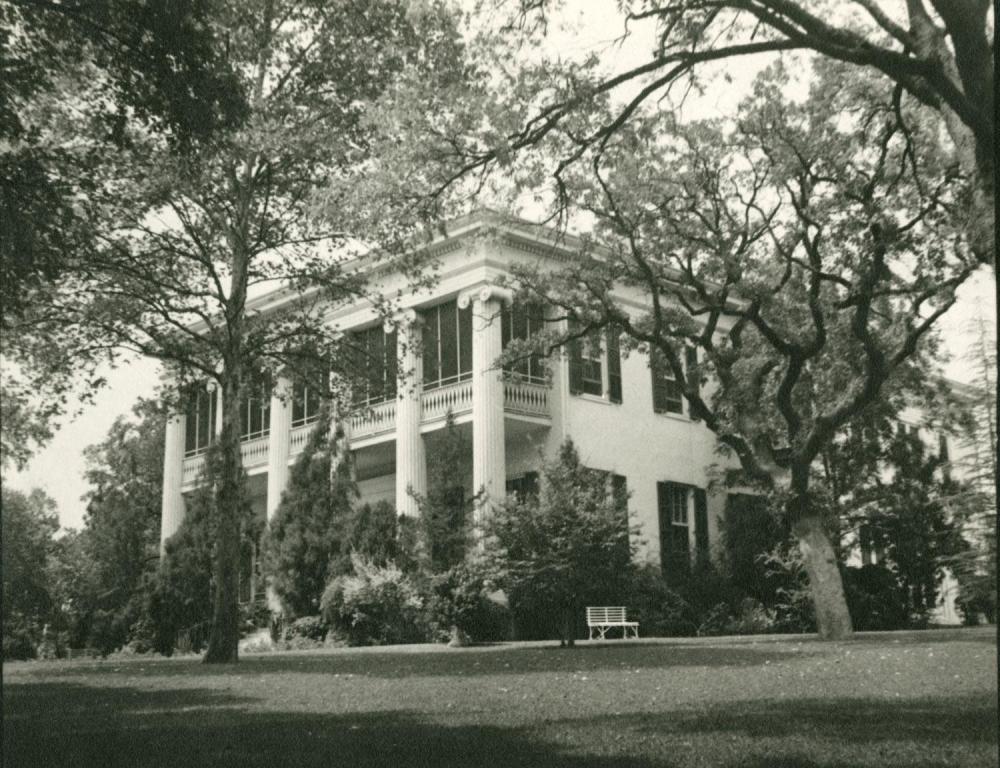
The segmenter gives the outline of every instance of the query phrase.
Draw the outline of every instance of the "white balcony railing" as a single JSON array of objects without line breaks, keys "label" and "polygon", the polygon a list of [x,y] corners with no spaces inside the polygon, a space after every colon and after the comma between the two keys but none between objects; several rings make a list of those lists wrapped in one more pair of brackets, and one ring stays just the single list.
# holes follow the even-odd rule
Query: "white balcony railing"
[{"label": "white balcony railing", "polygon": [[472,381],[464,381],[427,391],[422,394],[422,424],[440,419],[444,419],[450,410],[454,416],[472,411]]},{"label": "white balcony railing", "polygon": [[183,469],[182,484],[186,486],[195,482],[198,478],[204,465],[205,457],[204,453],[197,455],[184,458]]},{"label": "white balcony railing", "polygon": [[266,464],[268,460],[268,452],[269,436],[266,434],[264,435],[241,443],[241,448],[242,464],[245,469],[258,466],[262,464]]},{"label": "white balcony railing", "polygon": [[355,411],[350,417],[350,435],[352,439],[375,436],[395,430],[396,400],[390,400]]},{"label": "white balcony railing", "polygon": [[523,382],[505,381],[504,386],[504,411],[528,416],[543,417],[550,417],[549,402],[549,387],[545,385]]},{"label": "white balcony railing", "polygon": [[[422,424],[444,419],[449,411],[458,416],[470,413],[472,409],[472,382],[467,380],[425,392],[422,396]],[[549,386],[525,382],[504,381],[504,413],[539,418],[550,417]],[[396,423],[396,400],[392,400],[357,410],[350,415],[350,436],[354,440],[374,437],[394,432]],[[244,468],[249,469],[268,464],[268,435],[241,443],[241,455]],[[296,427],[289,432],[289,456],[294,457],[302,451],[316,425],[312,423]],[[184,458],[182,484],[188,488],[197,481],[204,465],[205,455]]]},{"label": "white balcony railing", "polygon": [[291,457],[300,453],[304,448],[312,432],[316,425],[315,421],[294,428],[290,431],[289,440],[289,456]]}]

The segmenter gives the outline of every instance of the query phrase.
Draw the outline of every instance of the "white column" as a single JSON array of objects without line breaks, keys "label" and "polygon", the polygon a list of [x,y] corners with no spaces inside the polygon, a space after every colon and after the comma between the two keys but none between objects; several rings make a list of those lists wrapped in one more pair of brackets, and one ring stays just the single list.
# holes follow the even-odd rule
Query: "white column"
[{"label": "white column", "polygon": [[184,501],[182,492],[183,472],[186,432],[185,418],[183,414],[171,414],[166,423],[163,479],[162,490],[160,551],[163,555],[166,540],[176,532],[184,517]]},{"label": "white column", "polygon": [[415,516],[420,512],[414,494],[426,495],[427,487],[425,446],[420,432],[422,383],[422,357],[420,347],[421,331],[417,314],[412,310],[408,310],[397,325],[397,355],[399,363],[399,378],[397,384],[396,419],[396,474],[395,491],[397,512],[401,515]]},{"label": "white column", "polygon": [[506,493],[505,434],[504,415],[504,388],[502,371],[496,363],[502,352],[500,312],[503,294],[491,287],[486,287],[471,296],[461,297],[466,305],[471,297],[473,330],[472,391],[473,440],[473,489],[475,493],[484,492],[476,512],[476,525],[481,524],[483,516],[489,505],[503,499]]},{"label": "white column", "polygon": [[289,473],[288,464],[292,406],[292,382],[285,377],[278,377],[272,390],[270,405],[266,515],[268,522],[273,518],[280,502],[282,493],[286,489]]}]

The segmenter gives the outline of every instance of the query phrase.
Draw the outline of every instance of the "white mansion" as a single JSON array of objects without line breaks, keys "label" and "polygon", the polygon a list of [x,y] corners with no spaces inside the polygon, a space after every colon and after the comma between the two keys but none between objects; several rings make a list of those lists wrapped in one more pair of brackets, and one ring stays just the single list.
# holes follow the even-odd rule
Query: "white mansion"
[{"label": "white mansion", "polygon": [[[448,413],[473,447],[465,465],[453,469],[469,496],[483,488],[485,501],[534,486],[542,459],[553,456],[567,437],[575,442],[583,465],[608,473],[617,490],[627,490],[630,522],[638,527],[639,556],[669,571],[687,568],[694,554],[706,554],[718,539],[719,523],[737,494],[708,492],[710,467],[726,464],[716,450],[716,438],[702,423],[689,417],[679,384],[641,353],[621,354],[616,336],[576,346],[570,354],[524,360],[512,375],[496,366],[507,340],[527,338],[542,322],[536,311],[512,303],[512,292],[500,286],[514,263],[553,269],[579,252],[581,242],[537,226],[501,219],[492,213],[477,213],[456,221],[428,248],[439,265],[439,278],[430,290],[413,292],[403,275],[385,275],[384,291],[404,294],[402,315],[388,325],[368,302],[336,309],[330,316],[339,329],[356,333],[371,363],[343,425],[362,502],[388,501],[403,515],[418,514],[413,492],[426,493],[427,456],[446,425]],[[292,466],[319,417],[319,398],[291,381],[279,378],[269,401],[249,398],[244,404],[242,456],[254,512],[270,520],[278,506]],[[184,515],[185,497],[198,483],[205,452],[219,427],[219,394],[202,390],[185,412],[167,421],[160,544],[174,534]],[[263,313],[289,299],[279,291],[253,299],[249,309]],[[621,305],[638,313],[646,309],[641,293],[620,295]]]},{"label": "white mansion", "polygon": [[[506,375],[495,364],[509,338],[526,338],[540,318],[525,308],[511,305],[511,291],[496,286],[514,262],[556,267],[580,248],[571,236],[556,239],[550,231],[531,225],[505,224],[494,214],[478,213],[452,223],[447,234],[430,246],[441,275],[430,292],[411,293],[404,301],[403,316],[390,328],[370,305],[360,304],[336,310],[334,320],[341,329],[358,332],[373,358],[385,357],[384,371],[368,377],[367,392],[354,393],[355,408],[343,423],[362,502],[390,501],[405,516],[418,512],[412,493],[426,491],[426,456],[451,412],[455,426],[468,435],[472,450],[466,466],[454,468],[469,494],[482,489],[492,498],[533,485],[543,457],[552,457],[566,438],[572,438],[586,467],[607,471],[617,485],[627,487],[630,518],[640,528],[641,556],[668,567],[672,548],[678,561],[714,542],[726,499],[706,493],[706,467],[719,461],[712,432],[689,417],[677,383],[659,371],[653,375],[646,354],[621,355],[616,337],[580,346],[575,361],[555,355],[545,361],[534,357],[519,364],[516,376]],[[319,412],[318,399],[303,391],[281,396],[296,388],[294,382],[278,379],[270,402],[248,400],[244,407],[242,455],[254,511],[271,518],[279,503],[293,463],[303,448]],[[218,428],[218,393],[201,392],[184,414],[171,417],[166,430],[161,543],[175,533],[184,515],[184,498],[198,483],[205,452]],[[251,309],[261,312],[283,300],[277,292],[256,298]],[[403,275],[385,277],[384,291],[407,290]],[[625,305],[642,311],[641,296],[622,296]]]}]

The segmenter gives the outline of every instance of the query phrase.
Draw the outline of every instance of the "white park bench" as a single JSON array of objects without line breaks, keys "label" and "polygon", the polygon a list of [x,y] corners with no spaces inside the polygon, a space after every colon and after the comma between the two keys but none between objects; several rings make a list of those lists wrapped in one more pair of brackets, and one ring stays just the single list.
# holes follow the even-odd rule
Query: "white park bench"
[{"label": "white park bench", "polygon": [[623,637],[628,639],[630,629],[635,639],[639,638],[638,622],[626,621],[626,610],[624,606],[613,607],[605,606],[586,608],[589,639],[594,639],[594,630],[597,629],[598,639],[605,640],[608,629],[620,626],[623,630]]}]

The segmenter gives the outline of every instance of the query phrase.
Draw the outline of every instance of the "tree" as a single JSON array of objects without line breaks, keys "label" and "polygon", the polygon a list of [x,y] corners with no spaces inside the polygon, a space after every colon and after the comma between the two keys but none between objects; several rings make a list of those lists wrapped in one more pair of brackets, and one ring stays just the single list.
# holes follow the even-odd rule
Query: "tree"
[{"label": "tree", "polygon": [[630,527],[621,502],[609,488],[607,475],[582,467],[572,440],[567,440],[560,448],[558,459],[543,466],[540,493],[522,501],[512,500],[495,510],[484,527],[484,535],[490,542],[484,553],[498,582],[510,590],[527,592],[558,614],[561,622],[561,644],[573,646],[576,618],[588,600],[613,594],[624,587],[631,573]]},{"label": "tree", "polygon": [[[216,130],[231,130],[246,117],[245,93],[224,58],[213,17],[215,0],[183,0],[149,3],[133,0],[88,0],[58,4],[41,0],[13,0],[0,7],[0,31],[5,61],[0,76],[0,250],[0,324],[4,362],[0,384],[3,413],[3,463],[23,467],[36,448],[49,440],[59,418],[84,403],[105,383],[102,367],[107,361],[103,348],[70,329],[54,337],[34,326],[62,281],[87,272],[87,254],[97,247],[102,236],[116,225],[109,206],[84,203],[130,170],[132,135],[137,131],[153,132],[179,154],[208,141]],[[135,206],[134,216],[143,217],[143,199],[118,199],[118,206]]]},{"label": "tree", "polygon": [[329,408],[324,407],[307,444],[293,466],[287,487],[273,518],[269,523],[263,541],[263,569],[269,588],[273,590],[285,612],[292,617],[318,615],[323,592],[332,575],[331,568],[338,557],[346,555],[347,525],[352,517],[351,508],[358,495],[347,458],[338,454],[344,449],[341,429],[331,436]]},{"label": "tree", "polygon": [[950,506],[969,545],[967,549],[955,556],[949,564],[958,579],[960,587],[960,604],[970,621],[983,612],[993,621],[996,617],[997,553],[997,493],[1000,477],[997,471],[997,391],[996,386],[997,364],[995,328],[991,331],[981,315],[971,321],[977,343],[968,353],[974,368],[973,386],[967,389],[965,397],[969,418],[958,441],[959,455],[952,459],[955,471],[966,481],[964,492],[952,498]]},{"label": "tree", "polygon": [[[740,481],[783,495],[786,517],[805,557],[821,637],[846,637],[852,631],[835,555],[809,491],[815,461],[841,428],[879,398],[883,387],[931,337],[934,322],[955,303],[955,290],[976,266],[949,211],[963,197],[962,184],[930,149],[937,140],[932,121],[914,130],[921,106],[902,102],[877,79],[861,80],[850,69],[829,65],[819,68],[809,99],[790,105],[779,92],[786,76],[779,66],[764,73],[731,127],[707,122],[680,125],[660,115],[634,117],[588,157],[590,166],[565,171],[565,195],[594,217],[604,252],[585,245],[584,258],[554,276],[523,268],[515,275],[530,299],[556,306],[555,320],[570,321],[569,329],[539,342],[559,345],[609,325],[621,330],[630,345],[652,352],[683,387],[692,414],[716,434],[722,450],[740,461]],[[645,313],[628,313],[619,297],[630,288],[637,289],[653,309]],[[691,365],[688,348],[697,347],[698,362]],[[922,157],[919,175],[909,160]]]},{"label": "tree", "polygon": [[[111,353],[129,350],[165,361],[180,382],[212,380],[221,392],[223,401],[215,489],[214,608],[206,662],[231,662],[237,660],[241,407],[247,397],[267,397],[254,383],[261,371],[297,374],[317,392],[329,393],[324,365],[338,362],[327,355],[340,333],[325,321],[331,305],[367,295],[378,308],[387,305],[376,289],[366,290],[367,274],[351,261],[345,227],[316,223],[308,216],[311,196],[331,177],[347,177],[364,160],[372,128],[363,122],[364,109],[406,62],[420,62],[429,78],[449,70],[457,40],[447,13],[434,9],[411,14],[398,2],[332,4],[263,0],[219,5],[212,20],[227,41],[224,58],[250,101],[246,121],[179,156],[156,134],[133,132],[125,156],[132,169],[97,189],[82,206],[116,222],[87,256],[85,271],[65,277],[43,310],[28,318],[35,339],[73,336],[76,350]],[[288,300],[281,309],[262,314],[249,298],[252,291],[265,284],[287,286]]]},{"label": "tree", "polygon": [[101,443],[87,447],[84,452],[88,465],[84,476],[91,487],[84,497],[88,507],[83,530],[76,536],[80,559],[86,560],[88,578],[82,578],[82,570],[71,571],[67,583],[72,599],[73,625],[70,644],[98,647],[107,653],[126,644],[133,625],[141,615],[143,585],[156,570],[159,559],[159,534],[162,492],[164,410],[158,401],[141,399],[132,409],[132,418],[118,417]]},{"label": "tree", "polygon": [[842,533],[853,533],[862,550],[862,558],[873,550],[880,555],[880,564],[892,572],[906,604],[910,621],[925,624],[936,605],[938,586],[946,566],[965,546],[956,523],[951,518],[950,501],[961,492],[961,484],[943,471],[946,457],[928,451],[918,435],[895,429],[895,424],[887,419],[874,419],[866,423],[855,423],[846,441],[832,446],[823,460],[837,480],[833,485],[846,492],[841,500]]},{"label": "tree", "polygon": [[[473,177],[472,190],[482,190],[495,169],[510,174],[512,162],[523,151],[565,140],[553,157],[557,195],[560,173],[650,112],[671,108],[679,91],[682,101],[694,89],[726,85],[706,79],[712,64],[761,55],[777,58],[799,50],[846,66],[864,81],[876,74],[900,102],[905,93],[937,114],[950,138],[952,158],[969,183],[961,205],[953,214],[967,233],[971,249],[983,263],[994,263],[995,143],[996,135],[993,78],[994,25],[989,0],[909,0],[905,4],[869,0],[811,3],[788,0],[659,0],[619,3],[623,32],[616,42],[619,46],[648,46],[647,60],[625,71],[608,71],[601,56],[547,58],[533,49],[547,32],[548,15],[558,4],[547,0],[515,0],[500,31],[483,33],[475,52],[479,80],[467,93],[428,94],[424,88],[415,99],[402,99],[393,110],[409,128],[422,122],[420,103],[453,102],[446,115],[430,122],[420,149],[431,160],[422,174],[408,173],[405,199],[412,202],[424,194],[435,200],[460,179]],[[517,59],[529,62],[513,69],[508,62]]]},{"label": "tree", "polygon": [[55,550],[53,536],[59,528],[54,501],[38,488],[27,495],[4,486],[2,494],[3,625],[3,658],[25,658],[34,656],[36,647],[42,638],[42,630],[57,614],[59,606],[49,578],[49,566]]},{"label": "tree", "polygon": [[[3,321],[5,328],[31,304],[44,299],[45,292],[64,270],[78,267],[75,251],[98,233],[74,203],[74,198],[88,190],[88,172],[98,162],[111,160],[102,151],[125,145],[130,123],[146,125],[166,135],[180,148],[207,139],[216,129],[238,123],[245,113],[244,95],[233,73],[227,70],[211,19],[213,4],[202,0],[148,4],[131,0],[90,0],[69,4],[29,0],[13,0],[0,9],[0,33],[5,45],[5,66],[0,80],[5,94],[0,111],[0,136],[6,140],[0,159],[0,223],[5,234],[0,251]],[[89,152],[78,152],[80,123],[75,121],[76,147],[71,147],[45,102],[52,97],[64,98],[97,113],[96,131],[83,139],[91,144]]]}]

